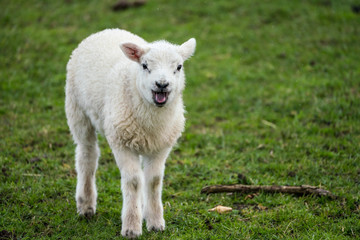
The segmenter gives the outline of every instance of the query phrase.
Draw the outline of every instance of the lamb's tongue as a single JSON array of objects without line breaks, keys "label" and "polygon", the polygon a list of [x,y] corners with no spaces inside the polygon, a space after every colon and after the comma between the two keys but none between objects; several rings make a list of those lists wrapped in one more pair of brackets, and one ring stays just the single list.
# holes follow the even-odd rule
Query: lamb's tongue
[{"label": "lamb's tongue", "polygon": [[164,103],[166,100],[166,93],[162,92],[159,92],[155,94],[155,98],[158,103]]}]

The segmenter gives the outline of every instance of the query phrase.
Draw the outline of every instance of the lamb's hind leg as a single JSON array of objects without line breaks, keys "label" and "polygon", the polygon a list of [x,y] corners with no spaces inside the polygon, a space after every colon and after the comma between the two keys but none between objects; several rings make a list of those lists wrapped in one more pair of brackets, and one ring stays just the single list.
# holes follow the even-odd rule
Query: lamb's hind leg
[{"label": "lamb's hind leg", "polygon": [[95,173],[97,168],[97,164],[100,153],[97,141],[95,130],[89,119],[77,105],[67,96],[66,106],[66,110],[69,126],[75,142],[77,144],[76,151],[75,162],[77,174],[76,199],[78,213],[87,217],[94,215],[96,210],[96,203],[97,193],[95,181]]},{"label": "lamb's hind leg", "polygon": [[97,166],[97,162],[99,154],[99,149],[97,144],[91,145],[86,145],[78,144],[76,148],[76,161],[77,181],[76,194],[77,208],[79,215],[85,215],[86,217],[90,217],[95,214],[96,208],[97,191],[95,181],[95,174]]}]

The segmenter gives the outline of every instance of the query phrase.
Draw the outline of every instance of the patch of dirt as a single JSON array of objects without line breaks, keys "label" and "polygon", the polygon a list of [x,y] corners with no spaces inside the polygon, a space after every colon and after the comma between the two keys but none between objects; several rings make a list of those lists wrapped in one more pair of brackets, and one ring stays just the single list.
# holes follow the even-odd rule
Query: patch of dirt
[{"label": "patch of dirt", "polygon": [[205,224],[208,228],[208,230],[212,230],[213,228],[212,224],[211,223],[207,218],[205,221]]},{"label": "patch of dirt", "polygon": [[351,8],[353,13],[358,14],[360,14],[360,5],[352,5]]},{"label": "patch of dirt", "polygon": [[5,167],[2,167],[2,174],[6,177],[10,176],[9,171],[9,169]]},{"label": "patch of dirt", "polygon": [[10,232],[6,230],[2,230],[1,232],[0,230],[0,240],[6,240],[13,239],[17,239],[16,235],[12,232]]},{"label": "patch of dirt", "polygon": [[146,2],[146,0],[141,0],[131,1],[125,0],[121,0],[112,6],[112,10],[114,11],[118,11],[125,10],[129,8],[133,8],[143,6]]},{"label": "patch of dirt", "polygon": [[251,184],[247,177],[243,174],[242,173],[238,173],[237,176],[237,180],[239,184],[243,184],[247,185]]},{"label": "patch of dirt", "polygon": [[289,171],[287,175],[289,177],[295,177],[296,175],[296,171]]}]

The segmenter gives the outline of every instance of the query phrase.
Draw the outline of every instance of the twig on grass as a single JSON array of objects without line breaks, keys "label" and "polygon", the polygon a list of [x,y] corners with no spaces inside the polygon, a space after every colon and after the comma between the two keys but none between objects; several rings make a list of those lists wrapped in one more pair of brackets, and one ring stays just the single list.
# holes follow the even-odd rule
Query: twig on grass
[{"label": "twig on grass", "polygon": [[308,185],[294,186],[280,186],[274,185],[270,186],[266,185],[249,185],[235,184],[233,185],[217,185],[207,186],[202,188],[201,193],[209,194],[212,193],[231,192],[250,193],[259,192],[261,191],[269,193],[283,193],[299,195],[305,195],[324,196],[333,199],[338,198],[329,191],[318,187]]}]

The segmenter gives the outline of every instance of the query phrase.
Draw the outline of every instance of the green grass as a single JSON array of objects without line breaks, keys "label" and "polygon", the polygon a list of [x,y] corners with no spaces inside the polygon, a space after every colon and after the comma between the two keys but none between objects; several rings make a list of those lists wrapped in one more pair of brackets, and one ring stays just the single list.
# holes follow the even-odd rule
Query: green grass
[{"label": "green grass", "polygon": [[[0,155],[0,238],[37,239],[121,239],[121,206],[120,175],[110,150],[104,139],[100,138],[102,154],[97,176],[98,196],[98,212],[90,221],[77,216],[74,196],[76,180],[74,165],[74,147],[66,122],[64,107],[65,66],[72,51],[83,38],[105,28],[124,28],[150,41],[164,39],[179,44],[193,36],[198,44],[195,56],[186,64],[187,84],[184,96],[187,112],[186,130],[167,162],[163,196],[167,229],[161,233],[147,232],[144,227],[142,239],[359,239],[360,237],[360,15],[352,11],[352,5],[360,5],[359,1],[312,0],[302,1],[197,1],[151,0],[145,6],[120,12],[111,12],[111,5],[117,1],[28,1],[0,1]],[[341,200],[261,193],[250,200],[241,194],[200,195],[201,187],[212,184],[232,184],[240,182],[239,174],[245,175],[249,184],[313,185],[325,188],[339,196]],[[206,211],[219,204],[234,207],[234,212],[221,215]]]}]

